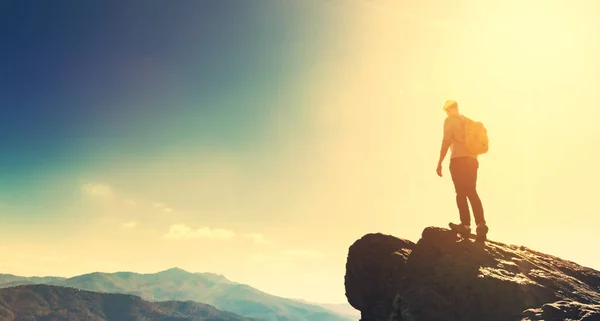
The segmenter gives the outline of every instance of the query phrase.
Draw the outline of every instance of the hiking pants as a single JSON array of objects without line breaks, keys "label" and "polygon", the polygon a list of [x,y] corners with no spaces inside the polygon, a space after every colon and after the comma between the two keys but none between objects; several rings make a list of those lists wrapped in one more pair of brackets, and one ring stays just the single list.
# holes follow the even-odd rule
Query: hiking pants
[{"label": "hiking pants", "polygon": [[470,215],[469,206],[467,200],[468,199],[473,210],[476,225],[485,224],[484,213],[481,201],[476,190],[477,174],[479,166],[479,163],[477,159],[472,157],[456,157],[450,159],[450,172],[455,187],[456,197],[456,201],[460,216],[461,223],[465,225],[470,225]]}]

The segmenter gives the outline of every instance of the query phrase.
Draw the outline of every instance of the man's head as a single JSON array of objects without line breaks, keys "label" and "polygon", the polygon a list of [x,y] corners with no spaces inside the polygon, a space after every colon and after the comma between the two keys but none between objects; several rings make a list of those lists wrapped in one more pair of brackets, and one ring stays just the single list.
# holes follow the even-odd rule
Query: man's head
[{"label": "man's head", "polygon": [[446,101],[443,107],[443,109],[447,114],[449,116],[458,114],[458,105],[456,101],[452,100],[447,100],[449,101]]}]

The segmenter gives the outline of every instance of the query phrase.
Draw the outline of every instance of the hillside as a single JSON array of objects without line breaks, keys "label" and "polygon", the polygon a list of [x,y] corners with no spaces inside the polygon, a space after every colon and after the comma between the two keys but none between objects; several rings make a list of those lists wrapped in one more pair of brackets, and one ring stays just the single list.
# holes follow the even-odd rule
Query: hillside
[{"label": "hillside", "polygon": [[367,234],[349,247],[345,280],[346,294],[349,303],[362,312],[361,321],[468,321],[472,320],[503,321],[565,320],[576,321],[600,321],[600,272],[557,257],[532,250],[522,246],[508,245],[492,241],[483,244],[466,241],[457,242],[456,234],[447,229],[428,227],[423,231],[421,239],[417,243],[383,234]]},{"label": "hillside", "polygon": [[[141,274],[130,272],[104,273],[97,272],[69,278],[50,278],[46,284],[70,287],[91,291],[111,293],[119,293],[135,295],[149,301],[188,301],[200,302],[214,306],[219,310],[232,312],[242,316],[270,321],[353,321],[357,319],[341,315],[319,306],[279,297],[268,294],[246,285],[233,282],[222,276],[210,273],[191,273],[178,268],[175,268],[152,274]],[[29,278],[22,278],[17,281],[13,281],[9,284],[14,285],[18,282],[30,282]],[[4,283],[0,287],[6,287]]]},{"label": "hillside", "polygon": [[0,289],[0,319],[8,321],[43,320],[63,321],[61,320],[118,321],[130,320],[183,321],[252,321],[251,319],[242,317],[229,312],[223,312],[209,305],[190,302],[165,302],[151,303],[133,295],[100,293],[48,285],[24,285],[15,287]]}]

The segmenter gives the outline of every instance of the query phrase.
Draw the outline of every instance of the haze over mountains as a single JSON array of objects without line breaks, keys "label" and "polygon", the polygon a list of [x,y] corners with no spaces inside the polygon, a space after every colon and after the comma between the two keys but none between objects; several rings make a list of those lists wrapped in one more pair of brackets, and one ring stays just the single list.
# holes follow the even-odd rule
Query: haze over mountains
[{"label": "haze over mountains", "polygon": [[355,309],[351,305],[346,303],[334,304],[320,303],[312,302],[300,299],[296,299],[297,301],[302,302],[308,304],[320,306],[324,308],[334,312],[351,318],[355,320],[359,320],[361,315],[360,311]]},{"label": "haze over mountains", "polygon": [[152,274],[141,274],[130,272],[104,273],[96,272],[68,278],[56,277],[23,277],[5,274],[0,274],[0,287],[4,288],[30,284],[42,284],[68,287],[96,292],[128,294],[138,296],[142,299],[150,302],[163,301],[192,301],[213,306],[220,310],[234,313],[241,316],[263,320],[274,321],[347,321],[358,320],[358,318],[340,314],[315,304],[274,296],[260,291],[247,285],[237,283],[229,280],[223,276],[211,273],[191,273],[178,268],[174,268]]}]

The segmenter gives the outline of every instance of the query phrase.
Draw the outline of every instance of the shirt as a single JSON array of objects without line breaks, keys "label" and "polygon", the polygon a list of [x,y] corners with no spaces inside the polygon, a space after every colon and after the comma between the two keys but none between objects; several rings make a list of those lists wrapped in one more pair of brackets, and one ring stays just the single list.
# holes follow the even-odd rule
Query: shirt
[{"label": "shirt", "polygon": [[465,139],[464,122],[467,118],[464,116],[459,114],[446,117],[444,124],[444,133],[443,140],[451,142],[450,148],[451,152],[450,158],[469,156],[477,159],[478,155],[471,153],[467,150],[464,143]]}]

